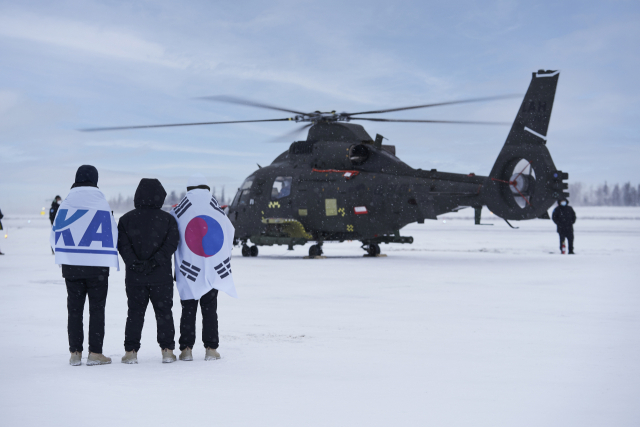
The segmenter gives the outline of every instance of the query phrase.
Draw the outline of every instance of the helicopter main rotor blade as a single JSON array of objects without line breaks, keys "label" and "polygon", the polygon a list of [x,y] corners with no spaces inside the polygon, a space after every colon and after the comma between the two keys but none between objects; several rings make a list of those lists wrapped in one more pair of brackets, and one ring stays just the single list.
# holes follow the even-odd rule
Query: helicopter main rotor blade
[{"label": "helicopter main rotor blade", "polygon": [[221,95],[219,96],[215,96],[201,97],[196,99],[223,102],[228,103],[248,106],[267,109],[279,111],[287,112],[300,115],[306,115],[307,113],[297,111],[283,108],[267,104],[244,99],[230,96]]},{"label": "helicopter main rotor blade", "polygon": [[297,128],[292,131],[269,140],[267,142],[273,143],[278,142],[284,142],[285,139],[295,138],[299,133],[303,131],[307,128],[313,125],[313,123],[309,123],[305,125]]},{"label": "helicopter main rotor blade", "polygon": [[371,118],[355,117],[350,120],[362,120],[378,122],[390,122],[413,123],[434,123],[457,124],[462,124],[485,125],[510,125],[510,122],[491,122],[469,121],[463,121],[441,120],[415,120],[393,119]]},{"label": "helicopter main rotor blade", "polygon": [[352,113],[345,113],[346,115],[351,116],[365,114],[376,114],[407,110],[425,108],[448,105],[488,101],[495,100],[514,98],[518,97],[519,99],[523,95],[513,94],[505,95],[489,97],[477,98],[468,99],[444,102],[428,104],[390,109],[371,111]]},{"label": "helicopter main rotor blade", "polygon": [[130,126],[112,127],[78,129],[81,131],[84,132],[109,131],[118,130],[141,129],[152,128],[173,127],[188,126],[207,125],[222,124],[245,123],[264,122],[289,121],[294,120],[290,118],[284,118],[280,119],[253,120],[233,121],[206,122],[190,123],[169,124],[155,125]]}]

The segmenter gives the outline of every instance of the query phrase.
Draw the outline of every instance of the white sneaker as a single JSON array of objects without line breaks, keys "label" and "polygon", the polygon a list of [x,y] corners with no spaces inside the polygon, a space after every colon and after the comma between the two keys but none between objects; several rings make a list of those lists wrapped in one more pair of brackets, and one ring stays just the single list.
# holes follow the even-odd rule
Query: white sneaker
[{"label": "white sneaker", "polygon": [[208,348],[207,346],[206,350],[205,361],[216,360],[221,358],[220,354],[218,353],[216,349]]},{"label": "white sneaker", "polygon": [[127,364],[138,364],[137,354],[138,353],[134,350],[130,351],[126,351],[125,355],[122,357],[121,362]]},{"label": "white sneaker", "polygon": [[183,361],[193,361],[192,351],[191,348],[187,347],[183,350],[182,350],[179,356],[179,359]]},{"label": "white sneaker", "polygon": [[177,360],[175,355],[174,354],[172,349],[162,349],[162,362],[165,363],[172,363],[176,361]]},{"label": "white sneaker", "polygon": [[72,366],[79,366],[82,364],[81,360],[82,356],[82,353],[80,352],[72,352],[69,360],[69,364]]},{"label": "white sneaker", "polygon": [[99,365],[110,364],[112,360],[110,359],[112,358],[107,357],[102,354],[94,353],[90,353],[88,357],[86,362],[87,366]]}]

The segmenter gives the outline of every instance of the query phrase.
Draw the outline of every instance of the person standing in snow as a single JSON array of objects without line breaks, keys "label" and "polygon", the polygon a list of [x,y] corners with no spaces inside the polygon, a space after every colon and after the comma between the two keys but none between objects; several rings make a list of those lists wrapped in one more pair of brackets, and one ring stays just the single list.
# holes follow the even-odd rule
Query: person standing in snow
[{"label": "person standing in snow", "polygon": [[[0,231],[3,231],[4,230],[3,227],[1,220],[0,222]],[[3,217],[3,215],[0,209],[0,221]],[[1,251],[0,249],[0,255],[4,255],[5,254],[1,252]]]},{"label": "person standing in snow", "polygon": [[49,216],[52,227],[53,226],[55,218],[62,200],[60,196],[58,195],[57,195],[51,205]]},{"label": "person standing in snow", "polygon": [[[61,198],[58,194],[52,203],[49,214],[50,222],[53,227],[54,223],[55,217],[58,211],[60,203],[61,203]],[[52,254],[56,255],[55,254],[53,247],[52,249],[51,247]]]},{"label": "person standing in snow", "polygon": [[205,361],[220,359],[217,349],[219,344],[217,306],[218,289],[237,298],[230,264],[235,229],[220,207],[216,199],[210,193],[210,189],[203,175],[192,175],[188,181],[187,192],[183,199],[171,212],[177,221],[180,233],[180,244],[175,256],[176,285],[180,294],[182,309],[180,325],[180,360],[187,361],[193,360],[192,350],[195,343],[196,316],[199,302],[202,310],[202,340],[206,350]]},{"label": "person standing in snow", "polygon": [[561,253],[564,253],[564,243],[566,237],[568,244],[569,254],[574,254],[574,249],[573,242],[574,240],[573,225],[576,221],[576,214],[572,207],[568,206],[568,199],[562,199],[558,201],[558,206],[553,210],[552,219],[557,226],[557,230],[560,240],[560,247]]},{"label": "person standing in snow", "polygon": [[162,352],[162,363],[170,363],[177,360],[173,352],[175,345],[175,330],[172,312],[173,300],[173,279],[171,258],[178,246],[180,238],[176,221],[172,215],[161,210],[166,197],[166,192],[158,179],[141,179],[134,197],[134,209],[121,217],[118,224],[119,237],[118,250],[126,265],[126,276],[125,281],[128,304],[128,315],[126,323],[124,344],[126,353],[122,358],[122,363],[137,364],[137,353],[141,345],[141,336],[145,314],[149,301],[153,304],[157,327],[157,340]]},{"label": "person standing in snow", "polygon": [[84,165],[78,168],[74,183],[67,197],[60,207],[51,231],[50,244],[55,250],[55,262],[61,266],[67,289],[68,326],[69,348],[71,355],[69,363],[74,366],[81,365],[84,335],[83,324],[84,303],[89,296],[89,354],[86,365],[101,365],[111,363],[111,359],[102,354],[105,329],[105,310],[108,288],[109,267],[118,267],[118,258],[116,249],[117,237],[117,228],[104,194],[97,188],[98,172],[94,166]]}]

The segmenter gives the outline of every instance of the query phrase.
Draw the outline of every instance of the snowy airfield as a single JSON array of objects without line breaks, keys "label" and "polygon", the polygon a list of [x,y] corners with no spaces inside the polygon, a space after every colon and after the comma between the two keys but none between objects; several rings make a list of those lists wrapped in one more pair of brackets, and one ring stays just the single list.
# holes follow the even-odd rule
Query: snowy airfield
[{"label": "snowy airfield", "polygon": [[[66,288],[48,246],[49,222],[45,217],[4,216],[9,238],[0,240],[0,249],[8,255],[0,257],[0,420],[2,425],[57,426],[88,423],[93,426],[137,425],[309,426],[640,426],[640,208],[576,208],[576,256],[558,256],[557,237],[552,221],[539,220],[516,223],[517,231],[486,212],[482,219],[494,226],[474,226],[470,209],[402,229],[402,235],[414,235],[414,245],[381,245],[386,258],[363,258],[359,243],[325,244],[326,260],[304,260],[309,245],[288,252],[285,247],[260,248],[259,258],[242,258],[236,248],[232,266],[240,298],[218,297],[222,360],[207,362],[198,336],[193,362],[161,363],[152,308],[148,309],[138,365],[121,365],[127,306],[123,271],[111,271],[107,304],[104,353],[113,358],[113,365],[70,367],[66,329]],[[174,319],[179,332],[180,302],[175,292]],[[88,311],[85,315],[85,335],[88,327]]]}]

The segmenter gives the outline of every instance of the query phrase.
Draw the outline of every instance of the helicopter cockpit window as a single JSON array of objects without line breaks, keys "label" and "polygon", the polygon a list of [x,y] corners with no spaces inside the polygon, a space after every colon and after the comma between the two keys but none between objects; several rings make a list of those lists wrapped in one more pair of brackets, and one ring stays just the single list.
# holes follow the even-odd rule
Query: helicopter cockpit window
[{"label": "helicopter cockpit window", "polygon": [[291,193],[292,177],[286,177],[278,176],[274,181],[271,194],[271,200],[277,200],[289,196]]},{"label": "helicopter cockpit window", "polygon": [[250,202],[250,190],[253,183],[254,177],[248,177],[244,182],[240,188],[239,188],[237,193],[232,204],[233,206],[244,205],[248,205]]}]

